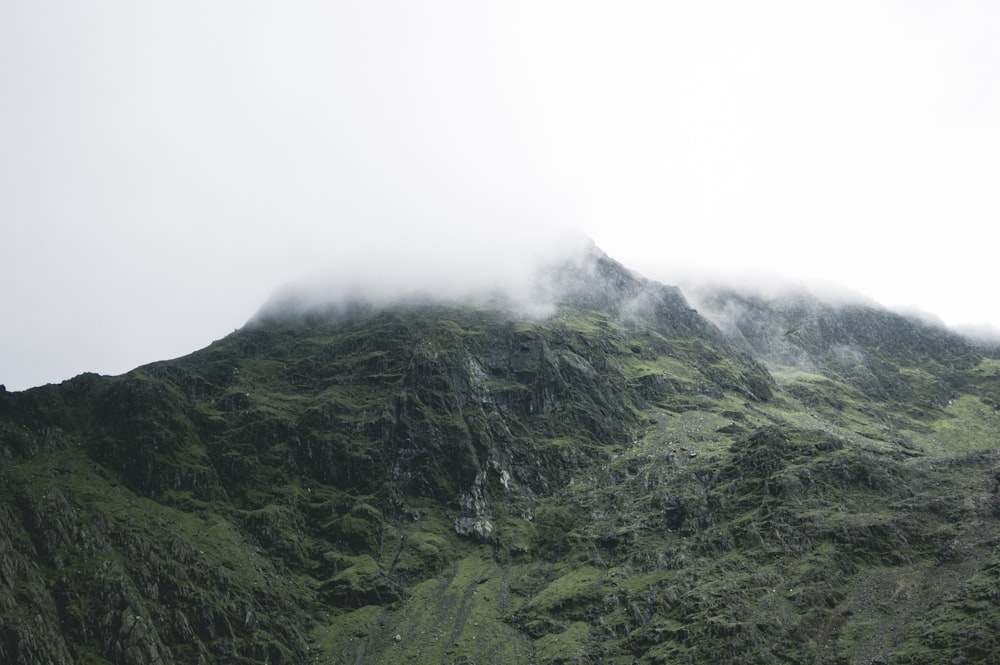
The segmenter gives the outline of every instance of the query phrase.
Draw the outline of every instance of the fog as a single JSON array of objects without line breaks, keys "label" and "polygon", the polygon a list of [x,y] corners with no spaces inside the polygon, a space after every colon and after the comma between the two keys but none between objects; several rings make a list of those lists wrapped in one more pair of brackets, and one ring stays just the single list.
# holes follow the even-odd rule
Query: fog
[{"label": "fog", "polygon": [[669,283],[724,279],[742,284],[759,279],[832,283],[891,307],[916,307],[952,325],[1000,326],[1000,302],[994,296],[1000,177],[999,7],[988,3],[792,2],[460,2],[456,1],[270,2],[76,3],[14,0],[0,4],[0,173],[0,383],[17,390],[91,371],[112,374],[195,350],[243,325],[281,285],[323,276],[330,288],[387,293],[416,288],[448,293],[489,282],[517,285],[538,246],[567,229],[584,234],[615,259],[649,278]]},{"label": "fog", "polygon": [[483,232],[462,246],[453,243],[429,244],[418,238],[401,246],[372,242],[367,246],[351,245],[351,251],[312,274],[280,287],[254,317],[279,319],[315,311],[330,311],[358,304],[378,307],[411,302],[469,302],[511,309],[516,315],[541,319],[551,314],[560,294],[553,273],[566,265],[586,270],[591,256],[601,253],[590,238],[572,231],[558,231],[542,227],[525,233],[512,234],[499,229]]}]

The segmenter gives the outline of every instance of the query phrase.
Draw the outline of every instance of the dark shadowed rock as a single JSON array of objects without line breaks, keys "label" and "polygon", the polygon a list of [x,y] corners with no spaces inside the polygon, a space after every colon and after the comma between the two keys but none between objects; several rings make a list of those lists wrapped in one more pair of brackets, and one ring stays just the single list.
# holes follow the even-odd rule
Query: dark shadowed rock
[{"label": "dark shadowed rock", "polygon": [[114,377],[90,375],[21,393],[0,392],[0,663],[575,663],[584,662],[661,663],[881,662],[990,662],[1000,655],[998,528],[1000,363],[993,351],[930,325],[874,309],[718,295],[720,310],[739,313],[719,328],[693,309],[678,289],[646,280],[594,249],[541,271],[532,309],[504,294],[366,302],[273,301],[246,327],[200,351]]}]

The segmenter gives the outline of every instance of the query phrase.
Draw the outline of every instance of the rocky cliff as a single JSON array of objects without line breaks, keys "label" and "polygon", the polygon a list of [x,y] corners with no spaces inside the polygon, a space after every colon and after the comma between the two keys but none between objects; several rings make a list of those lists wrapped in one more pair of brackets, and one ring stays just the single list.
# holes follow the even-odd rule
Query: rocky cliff
[{"label": "rocky cliff", "polygon": [[545,274],[550,307],[531,316],[504,299],[334,303],[272,302],[242,329],[196,353],[113,377],[83,375],[61,384],[0,396],[0,662],[23,663],[878,663],[983,662],[1000,659],[999,559],[1000,365],[994,352],[934,326],[869,307],[838,307],[801,299],[767,300],[719,291],[708,310],[718,327],[692,308],[679,290],[642,279],[595,250]]}]

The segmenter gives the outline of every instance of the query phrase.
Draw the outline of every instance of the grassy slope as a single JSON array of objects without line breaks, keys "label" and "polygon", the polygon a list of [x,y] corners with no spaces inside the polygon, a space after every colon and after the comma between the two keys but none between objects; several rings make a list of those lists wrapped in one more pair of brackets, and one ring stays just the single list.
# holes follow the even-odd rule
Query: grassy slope
[{"label": "grassy slope", "polygon": [[972,662],[998,656],[996,484],[1000,363],[985,358],[948,372],[944,394],[937,368],[865,349],[877,361],[881,397],[840,366],[809,372],[773,366],[779,390],[765,400],[769,378],[714,337],[686,338],[630,326],[595,311],[565,311],[550,324],[504,322],[494,312],[429,310],[363,315],[343,323],[248,329],[185,359],[152,365],[115,379],[82,377],[65,385],[1,397],[6,461],[0,479],[5,539],[0,545],[0,656],[27,663],[69,657],[79,662],[163,662],[666,663],[776,662],[865,663],[884,655],[905,663]]}]

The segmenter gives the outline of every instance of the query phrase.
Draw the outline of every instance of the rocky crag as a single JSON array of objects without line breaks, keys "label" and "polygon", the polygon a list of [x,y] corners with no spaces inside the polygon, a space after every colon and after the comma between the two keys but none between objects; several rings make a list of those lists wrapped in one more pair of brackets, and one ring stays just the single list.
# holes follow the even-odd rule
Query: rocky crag
[{"label": "rocky crag", "polygon": [[769,299],[719,291],[694,311],[679,290],[642,279],[594,249],[585,258],[548,271],[551,310],[531,318],[501,299],[286,307],[272,302],[244,328],[198,352],[114,377],[90,375],[18,393],[0,391],[0,663],[830,663],[964,663],[1000,661],[1000,363],[996,350],[945,330],[873,307],[828,305],[806,295]]}]

